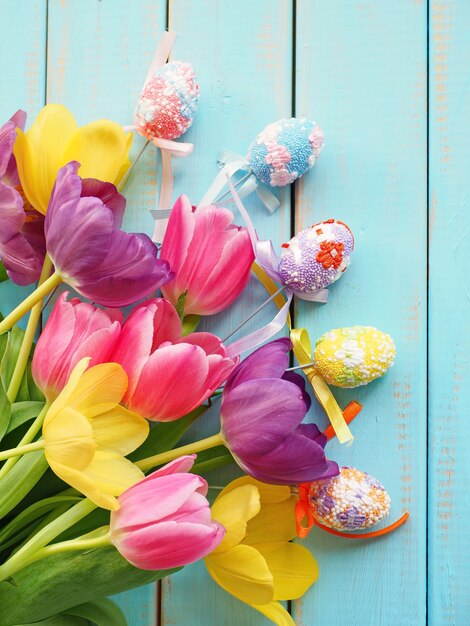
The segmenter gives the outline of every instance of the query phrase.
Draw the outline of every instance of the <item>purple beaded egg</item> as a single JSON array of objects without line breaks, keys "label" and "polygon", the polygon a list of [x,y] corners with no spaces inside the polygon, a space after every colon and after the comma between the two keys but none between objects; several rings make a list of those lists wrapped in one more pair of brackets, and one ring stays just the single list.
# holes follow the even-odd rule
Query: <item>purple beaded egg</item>
[{"label": "purple beaded egg", "polygon": [[283,244],[283,250],[279,265],[279,271],[284,285],[300,297],[307,296],[327,287],[338,279],[348,267],[354,246],[354,237],[348,226],[342,222],[332,219],[312,225],[292,238],[289,243]]},{"label": "purple beaded egg", "polygon": [[194,70],[190,64],[176,61],[163,65],[144,86],[137,105],[134,118],[135,123],[142,135],[149,139],[159,138],[173,140],[178,138],[189,129],[193,121],[198,102],[199,90],[195,77]]},{"label": "purple beaded egg", "polygon": [[342,531],[360,530],[368,528],[376,524],[389,514],[391,501],[390,497],[381,483],[370,475],[355,468],[349,467],[341,467],[339,475],[331,479],[311,483],[309,494],[309,501],[312,513],[316,521],[330,528]]},{"label": "purple beaded egg", "polygon": [[256,138],[249,147],[248,154],[248,162],[252,171],[261,182],[273,187],[284,186],[291,183],[300,177],[313,166],[323,148],[324,134],[320,127],[313,121],[306,118],[291,118],[289,119],[282,119],[268,125]]}]

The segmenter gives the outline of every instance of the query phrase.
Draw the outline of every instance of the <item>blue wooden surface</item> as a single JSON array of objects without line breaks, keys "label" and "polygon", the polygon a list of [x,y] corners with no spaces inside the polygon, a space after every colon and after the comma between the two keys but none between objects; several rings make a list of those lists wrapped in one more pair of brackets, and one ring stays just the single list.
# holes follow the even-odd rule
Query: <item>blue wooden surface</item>
[{"label": "blue wooden surface", "polygon": [[[2,73],[0,99],[1,120],[22,106],[33,117],[45,102],[61,102],[71,108],[80,123],[106,116],[128,124],[158,37],[168,24],[179,34],[172,58],[193,62],[201,89],[200,112],[186,138],[196,144],[194,155],[176,162],[177,188],[197,203],[216,171],[215,158],[220,147],[245,152],[250,141],[267,123],[292,114],[313,116],[326,132],[326,147],[315,169],[296,187],[291,211],[289,192],[281,194],[282,209],[270,217],[254,200],[247,203],[262,237],[271,237],[277,246],[296,230],[323,218],[334,217],[348,222],[356,235],[356,253],[350,270],[332,290],[329,304],[322,307],[303,303],[296,308],[296,323],[307,326],[313,340],[327,329],[343,325],[374,324],[396,339],[399,357],[386,378],[361,390],[337,394],[342,403],[359,398],[365,409],[352,428],[357,438],[350,449],[331,444],[330,453],[342,463],[356,466],[382,479],[392,497],[394,518],[407,508],[411,513],[410,522],[393,536],[373,542],[358,543],[313,532],[307,543],[319,562],[321,578],[305,597],[291,606],[298,625],[365,626],[469,624],[468,515],[470,501],[468,392],[470,287],[466,259],[470,236],[469,179],[470,47],[470,3],[466,0],[373,0],[353,3],[349,0],[143,0],[1,0],[0,7]],[[213,583],[200,563],[163,582],[160,606],[154,585],[118,597],[131,626],[265,625],[268,621],[227,595]],[[156,156],[149,150],[129,184],[126,227],[150,232],[149,209],[157,205]],[[261,288],[252,281],[239,304],[210,322],[210,327],[223,335],[264,298]],[[1,285],[1,309],[19,301],[24,291]],[[215,432],[215,413],[198,425],[199,434]],[[217,485],[234,475],[232,469],[209,477]],[[246,328],[251,330],[271,316],[272,308]],[[318,410],[311,417],[323,421]]]}]

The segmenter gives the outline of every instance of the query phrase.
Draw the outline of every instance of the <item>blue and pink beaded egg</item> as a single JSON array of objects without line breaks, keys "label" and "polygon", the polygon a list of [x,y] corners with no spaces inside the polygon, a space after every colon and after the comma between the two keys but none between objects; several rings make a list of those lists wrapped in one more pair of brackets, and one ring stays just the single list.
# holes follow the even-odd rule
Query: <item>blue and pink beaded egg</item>
[{"label": "blue and pink beaded egg", "polygon": [[284,285],[300,297],[307,297],[317,291],[326,288],[340,277],[348,267],[354,246],[354,237],[348,226],[342,222],[331,219],[312,226],[302,231],[292,238],[289,243],[283,244],[283,250],[278,269]]},{"label": "blue and pink beaded egg", "polygon": [[140,132],[148,139],[160,138],[168,140],[173,140],[178,138],[187,131],[192,124],[197,107],[199,94],[199,89],[196,82],[194,70],[190,64],[176,61],[163,65],[144,86],[137,105],[134,118],[135,124]]},{"label": "blue and pink beaded egg", "polygon": [[302,175],[313,166],[321,151],[324,141],[324,134],[320,127],[313,121],[306,118],[292,118],[280,120],[270,124],[260,133],[249,147],[248,156],[248,163],[255,176],[263,183],[275,187],[290,184]]},{"label": "blue and pink beaded egg", "polygon": [[355,468],[345,466],[340,469],[340,474],[332,479],[311,483],[309,493],[309,501],[312,513],[316,521],[330,528],[341,531],[360,530],[368,528],[378,523],[389,514],[391,502],[390,497],[381,483],[370,475]]}]

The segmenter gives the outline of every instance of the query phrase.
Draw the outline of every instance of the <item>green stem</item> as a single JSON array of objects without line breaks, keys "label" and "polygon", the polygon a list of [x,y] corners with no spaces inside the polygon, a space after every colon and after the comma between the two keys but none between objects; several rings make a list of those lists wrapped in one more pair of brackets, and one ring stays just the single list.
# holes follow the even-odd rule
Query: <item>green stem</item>
[{"label": "green stem", "polygon": [[61,542],[49,545],[37,551],[26,561],[22,567],[25,567],[39,560],[53,555],[71,551],[87,550],[94,549],[111,545],[110,534],[108,533],[105,535],[88,539],[78,539]]},{"label": "green stem", "polygon": [[21,569],[32,562],[37,559],[31,558],[63,532],[85,517],[98,507],[88,499],[84,499],[58,518],[39,531],[23,546],[0,567],[0,582],[8,578]]},{"label": "green stem", "polygon": [[42,300],[46,295],[62,282],[62,278],[59,273],[54,273],[41,285],[36,288],[28,297],[9,314],[4,319],[0,324],[0,334],[8,331],[36,304]]},{"label": "green stem", "polygon": [[[7,396],[11,403],[15,401],[25,372],[37,327],[41,316],[42,304],[42,299],[32,307],[28,321],[20,350],[10,383],[7,392]],[[49,256],[46,254],[38,283],[38,287],[42,285],[50,275],[52,267],[52,262]]]},{"label": "green stem", "polygon": [[[21,440],[19,441],[18,446],[23,446],[28,444],[33,441],[33,440],[42,427],[43,422],[49,408],[47,401],[40,413],[35,419]],[[17,462],[20,457],[15,455],[7,460],[0,470],[0,480],[6,475]]]},{"label": "green stem", "polygon": [[45,441],[41,440],[14,448],[8,450],[0,451],[0,460],[8,459],[28,453],[43,449],[44,447],[44,442]]},{"label": "green stem", "polygon": [[224,445],[224,441],[220,432],[217,434],[190,444],[173,449],[141,460],[135,463],[142,471],[146,471],[169,462],[181,456],[195,453],[221,445]]}]

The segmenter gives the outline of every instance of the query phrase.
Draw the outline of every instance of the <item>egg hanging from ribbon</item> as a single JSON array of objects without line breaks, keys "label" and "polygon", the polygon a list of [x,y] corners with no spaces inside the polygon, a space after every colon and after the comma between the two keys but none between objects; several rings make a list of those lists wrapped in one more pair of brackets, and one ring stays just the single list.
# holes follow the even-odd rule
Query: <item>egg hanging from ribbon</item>
[{"label": "egg hanging from ribbon", "polygon": [[149,140],[156,138],[171,140],[177,139],[188,130],[193,121],[198,102],[199,90],[195,77],[194,71],[191,64],[175,61],[164,65],[146,82],[140,96],[136,109],[134,118],[135,124],[140,132]]},{"label": "egg hanging from ribbon", "polygon": [[320,337],[316,344],[313,356],[314,366],[327,383],[338,387],[351,388],[366,384],[383,375],[393,363],[396,353],[395,345],[392,338],[387,334],[373,327],[363,326],[355,326],[331,330]]},{"label": "egg hanging from ribbon", "polygon": [[306,118],[292,118],[280,120],[270,124],[260,133],[249,147],[247,159],[250,168],[259,181],[273,187],[284,186],[291,183],[300,177],[313,166],[321,151],[324,141],[324,134],[320,127],[313,121]]},{"label": "egg hanging from ribbon", "polygon": [[352,467],[341,467],[339,475],[331,479],[311,483],[309,491],[309,503],[314,519],[327,527],[341,531],[362,530],[375,525],[388,515],[390,511],[391,499],[384,487],[380,482],[368,474]]},{"label": "egg hanging from ribbon", "polygon": [[284,285],[301,298],[309,299],[309,295],[327,287],[338,279],[348,267],[354,246],[354,237],[348,226],[340,221],[331,219],[312,226],[302,231],[292,238],[289,243],[284,244],[278,270]]}]

